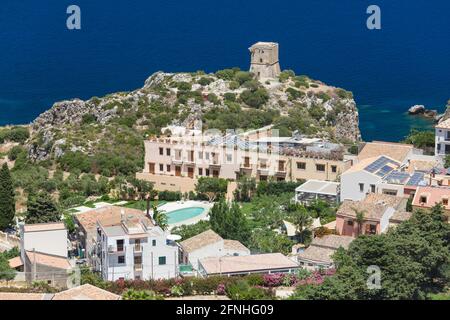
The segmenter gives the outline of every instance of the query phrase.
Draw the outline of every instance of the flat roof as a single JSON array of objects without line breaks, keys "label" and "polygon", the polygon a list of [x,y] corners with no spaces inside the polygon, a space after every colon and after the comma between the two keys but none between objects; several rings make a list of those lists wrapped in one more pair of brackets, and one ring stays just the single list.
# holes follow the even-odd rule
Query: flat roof
[{"label": "flat roof", "polygon": [[217,257],[205,258],[198,260],[207,274],[234,273],[238,273],[255,272],[269,270],[275,270],[297,268],[299,267],[299,265],[287,257],[280,253],[269,253],[265,254],[260,254],[244,256],[233,256]]},{"label": "flat roof", "polygon": [[307,180],[306,182],[299,186],[294,190],[297,192],[304,192],[321,194],[336,195],[337,195],[340,183],[327,181],[316,180],[310,179],[312,180]]},{"label": "flat roof", "polygon": [[26,224],[24,227],[24,231],[27,232],[33,232],[46,231],[65,230],[65,226],[63,222],[55,222],[51,223],[47,223],[31,224]]}]

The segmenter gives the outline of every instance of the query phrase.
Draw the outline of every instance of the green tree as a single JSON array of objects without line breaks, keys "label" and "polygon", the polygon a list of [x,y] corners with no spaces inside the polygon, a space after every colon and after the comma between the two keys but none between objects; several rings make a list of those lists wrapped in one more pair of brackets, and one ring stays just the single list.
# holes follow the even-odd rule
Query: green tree
[{"label": "green tree", "polygon": [[255,178],[251,177],[244,176],[239,179],[237,183],[237,188],[235,191],[235,197],[236,201],[249,202],[251,199],[256,190],[256,183]]},{"label": "green tree", "polygon": [[445,168],[450,168],[450,155],[446,155],[444,159],[444,164]]},{"label": "green tree", "polygon": [[188,239],[209,229],[211,229],[211,225],[209,221],[205,221],[203,220],[191,225],[182,225],[178,227],[173,228],[170,233],[176,234],[181,236],[182,240]]},{"label": "green tree", "polygon": [[251,232],[247,221],[238,204],[234,202],[229,206],[222,198],[217,204],[216,202],[210,212],[210,221],[212,229],[225,239],[237,240],[243,243],[248,243]]},{"label": "green tree", "polygon": [[354,212],[356,216],[356,219],[355,219],[358,225],[358,235],[361,235],[362,233],[363,224],[365,220],[365,216],[366,212],[365,210],[358,210],[358,209],[353,207],[352,209]]},{"label": "green tree", "polygon": [[10,172],[6,163],[5,162],[0,170],[0,229],[4,229],[11,225],[13,222],[15,214],[15,207],[14,190]]},{"label": "green tree", "polygon": [[9,281],[13,279],[14,279],[16,271],[10,267],[8,259],[2,255],[0,255],[0,280],[4,280]]},{"label": "green tree", "polygon": [[[442,205],[437,205],[429,212],[419,210],[413,213],[411,218],[385,234],[359,237],[352,242],[348,250],[340,249],[334,254],[333,259],[337,266],[337,271],[334,276],[326,278],[323,284],[315,286],[305,286],[296,292],[295,298],[305,299],[426,299],[431,293],[442,292],[450,279],[449,270],[450,256],[450,226],[445,220]],[[366,283],[368,266],[379,266],[381,274],[381,287],[376,289],[369,289]]]},{"label": "green tree", "polygon": [[200,177],[197,182],[195,189],[197,193],[206,195],[211,203],[216,199],[224,196],[227,190],[227,186],[228,184],[227,180],[221,178],[209,177]]},{"label": "green tree", "polygon": [[160,227],[161,229],[166,230],[168,229],[168,220],[166,212],[158,209],[158,208],[155,204],[152,208],[153,213],[152,217],[156,225]]},{"label": "green tree", "polygon": [[299,204],[295,204],[294,208],[295,209],[290,212],[290,222],[294,224],[296,227],[299,238],[299,241],[303,243],[307,241],[307,237],[309,233],[308,229],[312,224],[312,217],[304,206]]},{"label": "green tree", "polygon": [[41,192],[36,195],[29,195],[27,203],[27,211],[25,219],[26,223],[32,224],[39,223],[56,222],[61,220],[60,214],[55,204],[48,193]]}]

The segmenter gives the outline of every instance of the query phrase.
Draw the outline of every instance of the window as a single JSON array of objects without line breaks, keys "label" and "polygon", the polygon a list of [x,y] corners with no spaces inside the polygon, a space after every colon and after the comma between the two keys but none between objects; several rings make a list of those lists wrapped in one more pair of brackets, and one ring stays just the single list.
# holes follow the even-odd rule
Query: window
[{"label": "window", "polygon": [[210,175],[210,173],[209,169],[205,169],[205,175],[208,176]]},{"label": "window", "polygon": [[166,148],[166,155],[169,156],[171,155],[171,149],[170,148]]},{"label": "window", "polygon": [[427,201],[427,197],[425,196],[420,196],[420,203],[426,203]]},{"label": "window", "polygon": [[122,239],[120,240],[116,240],[117,251],[119,252],[124,251],[124,240]]},{"label": "window", "polygon": [[152,240],[152,246],[156,246],[156,240]]},{"label": "window", "polygon": [[321,172],[325,171],[325,165],[323,164],[316,164],[316,170],[319,171],[323,171]]},{"label": "window", "polygon": [[203,169],[202,168],[198,168],[198,173],[200,176],[203,175]]},{"label": "window", "polygon": [[370,185],[371,191],[373,193],[375,193],[375,185],[373,184]]},{"label": "window", "polygon": [[161,146],[159,149],[159,154],[162,155],[164,154],[164,150]]},{"label": "window", "polygon": [[447,198],[443,198],[442,203],[445,207],[446,206],[448,205],[448,199]]},{"label": "window", "polygon": [[332,165],[331,167],[331,171],[334,173],[338,172],[337,171],[337,166],[336,165]]},{"label": "window", "polygon": [[209,160],[209,152],[206,152],[205,155],[205,159],[208,160]]},{"label": "window", "polygon": [[159,256],[159,265],[165,265],[166,263],[166,258],[165,256],[161,256],[160,258]]},{"label": "window", "polygon": [[164,171],[164,165],[163,164],[159,164],[159,169],[160,171]]},{"label": "window", "polygon": [[171,171],[171,166],[170,165],[166,165],[166,169],[168,173],[169,172]]},{"label": "window", "polygon": [[232,161],[232,154],[227,154],[226,157],[228,163],[231,163]]},{"label": "window", "polygon": [[125,262],[125,256],[121,255],[123,256],[118,256],[118,264],[124,264]]},{"label": "window", "polygon": [[297,169],[301,170],[305,170],[306,168],[306,163],[304,162],[297,162]]},{"label": "window", "polygon": [[199,151],[198,153],[198,157],[199,159],[203,159],[203,152]]},{"label": "window", "polygon": [[347,223],[348,226],[353,226],[353,220],[348,220]]},{"label": "window", "polygon": [[360,192],[364,192],[364,183],[359,183],[359,188]]},{"label": "window", "polygon": [[397,190],[383,189],[383,192],[381,193],[388,195],[397,196]]}]

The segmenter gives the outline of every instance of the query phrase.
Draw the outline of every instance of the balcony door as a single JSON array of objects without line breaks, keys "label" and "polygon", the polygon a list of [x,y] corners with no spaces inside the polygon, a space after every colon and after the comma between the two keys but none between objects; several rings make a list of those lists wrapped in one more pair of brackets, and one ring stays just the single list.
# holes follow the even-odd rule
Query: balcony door
[{"label": "balcony door", "polygon": [[149,167],[149,173],[154,174],[155,174],[155,163],[148,163]]},{"label": "balcony door", "polygon": [[181,176],[181,166],[176,166],[175,169],[175,175],[177,176]]}]

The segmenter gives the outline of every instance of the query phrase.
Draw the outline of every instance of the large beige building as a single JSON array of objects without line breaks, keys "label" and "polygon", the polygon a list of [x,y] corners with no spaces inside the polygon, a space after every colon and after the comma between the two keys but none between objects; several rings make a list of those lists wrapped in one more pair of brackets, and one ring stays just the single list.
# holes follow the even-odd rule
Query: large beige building
[{"label": "large beige building", "polygon": [[229,133],[225,135],[215,134],[209,134],[189,135],[154,138],[145,141],[145,167],[142,173],[137,173],[137,178],[153,182],[155,189],[186,192],[194,190],[196,181],[200,177],[217,177],[232,180],[236,180],[243,176],[253,177],[258,181],[264,181],[272,178],[279,181],[299,181],[309,179],[336,181],[339,175],[351,166],[351,161],[343,160],[343,152],[341,146],[317,139],[299,136],[287,137],[278,137],[270,126],[259,129],[238,134],[234,133]]}]

